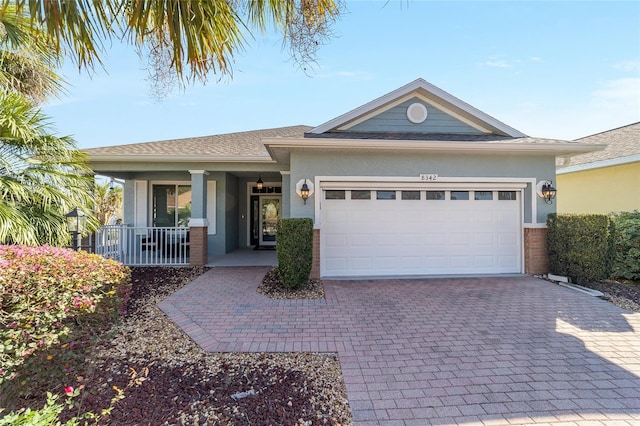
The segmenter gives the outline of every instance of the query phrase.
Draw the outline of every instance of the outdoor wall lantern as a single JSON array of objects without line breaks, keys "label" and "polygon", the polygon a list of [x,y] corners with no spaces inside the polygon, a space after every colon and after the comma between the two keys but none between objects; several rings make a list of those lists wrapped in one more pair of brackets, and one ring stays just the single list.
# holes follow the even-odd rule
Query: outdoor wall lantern
[{"label": "outdoor wall lantern", "polygon": [[545,181],[540,181],[537,185],[537,193],[540,197],[544,199],[545,203],[550,204],[552,203],[552,200],[556,197],[557,189],[552,185],[552,181],[547,180]]},{"label": "outdoor wall lantern", "polygon": [[314,187],[313,183],[307,181],[307,179],[301,179],[296,185],[296,193],[302,198],[305,205],[307,200],[314,192]]},{"label": "outdoor wall lantern", "polygon": [[72,235],[73,240],[72,244],[73,250],[78,250],[80,246],[79,241],[80,236],[85,232],[86,226],[86,222],[87,218],[85,214],[76,207],[73,210],[65,215],[66,219],[67,229]]},{"label": "outdoor wall lantern", "polygon": [[263,187],[264,183],[261,178],[261,175],[259,175],[259,177],[256,183],[256,186],[258,190],[261,190]]}]

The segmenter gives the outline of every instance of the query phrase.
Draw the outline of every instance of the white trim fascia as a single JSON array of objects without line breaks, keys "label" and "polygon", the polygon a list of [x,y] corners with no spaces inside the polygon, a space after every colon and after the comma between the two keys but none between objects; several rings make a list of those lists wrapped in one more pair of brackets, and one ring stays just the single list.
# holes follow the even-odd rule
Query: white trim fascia
[{"label": "white trim fascia", "polygon": [[204,170],[188,170],[191,175],[203,175],[208,176],[210,173],[208,171]]},{"label": "white trim fascia", "polygon": [[207,227],[209,226],[209,222],[207,218],[191,218],[188,223],[189,228],[190,227]]},{"label": "white trim fascia", "polygon": [[387,111],[408,100],[415,98],[417,98],[423,102],[451,116],[485,134],[492,134],[491,129],[481,126],[453,111],[442,104],[430,99],[419,93],[411,93],[399,98],[395,101],[388,104],[382,108],[370,112],[353,121],[350,122],[343,126],[338,128],[337,130],[342,131],[347,130],[359,124]]},{"label": "white trim fascia", "polygon": [[289,171],[280,171],[280,174],[283,175],[289,175],[292,173]]},{"label": "white trim fascia", "polygon": [[397,151],[403,150],[414,151],[418,150],[429,151],[472,151],[511,152],[564,153],[583,153],[598,150],[597,146],[589,144],[580,144],[571,142],[563,143],[525,143],[491,142],[430,141],[410,140],[360,139],[316,138],[300,138],[296,139],[290,138],[285,139],[277,138],[264,138],[263,142],[271,156],[275,158],[274,148],[335,149],[351,150],[366,149],[392,150]]},{"label": "white trim fascia", "polygon": [[560,169],[557,169],[556,173],[557,175],[575,172],[577,172],[613,166],[628,164],[636,162],[640,162],[640,154],[637,154],[628,156],[605,160],[598,161],[590,163],[582,164],[571,166],[564,167]]},{"label": "white trim fascia", "polygon": [[201,155],[187,155],[189,156],[168,154],[140,155],[134,155],[128,154],[124,155],[104,154],[89,154],[89,162],[104,162],[108,161],[127,162],[169,162],[173,163],[180,162],[209,162],[226,163],[230,162],[251,163],[255,162],[270,163],[276,163],[273,159],[262,156],[248,156],[220,157]]},{"label": "white trim fascia", "polygon": [[422,89],[435,97],[458,108],[481,121],[499,130],[512,137],[525,137],[526,135],[494,118],[424,80],[420,78],[410,83],[380,97],[355,109],[310,130],[309,133],[319,134],[341,126],[352,120],[379,108],[399,97],[401,97],[419,89]]},{"label": "white trim fascia", "polygon": [[525,223],[524,226],[524,228],[533,229],[546,229],[547,227],[547,225],[546,224],[534,223]]},{"label": "white trim fascia", "polygon": [[[431,186],[437,183],[448,184],[450,188],[452,184],[461,184],[460,186],[491,183],[495,189],[499,183],[507,189],[517,189],[521,190],[523,202],[524,203],[524,192],[527,186],[531,185],[531,226],[537,225],[537,195],[535,190],[536,178],[506,177],[438,177],[436,181],[427,182],[421,181],[419,177],[366,176],[316,176],[314,180],[315,187],[318,188],[314,210],[314,229],[321,229],[321,206],[322,200],[321,191],[324,189],[323,182],[345,182],[354,183],[358,182],[367,183],[375,182],[381,185],[386,183],[390,186],[400,184],[415,184],[423,187],[427,184]],[[522,221],[524,225],[524,204],[522,206]]]}]

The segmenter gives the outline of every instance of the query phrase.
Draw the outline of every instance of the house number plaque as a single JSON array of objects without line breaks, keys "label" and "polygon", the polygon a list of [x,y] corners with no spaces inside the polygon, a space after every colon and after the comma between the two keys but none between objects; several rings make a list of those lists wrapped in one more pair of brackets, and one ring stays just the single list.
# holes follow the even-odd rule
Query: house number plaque
[{"label": "house number plaque", "polygon": [[419,177],[421,181],[436,181],[438,177],[438,175],[436,174],[420,174]]}]

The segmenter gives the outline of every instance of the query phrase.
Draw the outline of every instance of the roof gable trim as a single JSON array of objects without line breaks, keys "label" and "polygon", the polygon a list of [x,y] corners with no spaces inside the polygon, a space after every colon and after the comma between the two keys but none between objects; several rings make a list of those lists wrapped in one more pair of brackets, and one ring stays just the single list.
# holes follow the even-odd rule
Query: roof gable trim
[{"label": "roof gable trim", "polygon": [[336,129],[340,131],[345,131],[355,126],[381,114],[399,105],[408,100],[416,98],[423,102],[428,104],[472,127],[481,132],[487,134],[491,134],[491,130],[489,128],[481,126],[453,111],[441,103],[439,103],[417,92],[413,92],[401,97],[379,109],[376,109],[352,121],[347,123],[343,126]]},{"label": "roof gable trim", "polygon": [[[423,90],[434,97],[428,97],[430,102],[436,101],[443,104],[448,104],[468,114],[483,123],[486,123],[488,127],[492,127],[508,136],[515,137],[526,137],[526,135],[494,118],[435,86],[420,78],[404,86],[363,105],[355,109],[310,130],[309,133],[320,134],[340,127],[362,116],[375,112],[389,103],[395,102],[397,98],[403,97],[419,90]],[[452,108],[446,108],[448,112]]]},{"label": "roof gable trim", "polygon": [[571,166],[564,167],[556,170],[556,174],[564,174],[595,169],[620,165],[628,164],[636,162],[640,162],[640,154],[637,154],[629,156],[616,158]]}]

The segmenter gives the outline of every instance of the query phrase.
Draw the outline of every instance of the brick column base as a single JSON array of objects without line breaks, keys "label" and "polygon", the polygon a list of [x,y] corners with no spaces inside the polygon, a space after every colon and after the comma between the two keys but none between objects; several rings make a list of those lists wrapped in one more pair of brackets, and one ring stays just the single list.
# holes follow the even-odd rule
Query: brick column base
[{"label": "brick column base", "polygon": [[320,279],[320,229],[313,229],[313,254],[312,267],[310,277],[313,279]]},{"label": "brick column base", "polygon": [[203,266],[207,264],[208,258],[208,227],[189,227],[190,236],[189,240],[190,244],[189,262],[190,266]]},{"label": "brick column base", "polygon": [[525,273],[531,275],[541,275],[549,272],[549,262],[547,248],[547,227],[543,228],[524,228],[524,251]]}]

